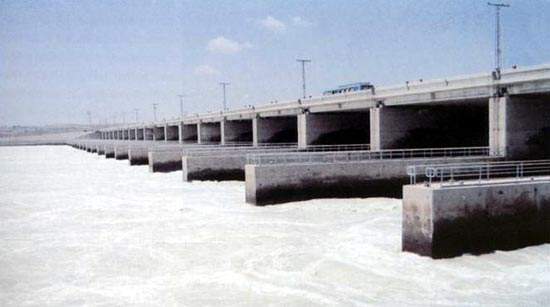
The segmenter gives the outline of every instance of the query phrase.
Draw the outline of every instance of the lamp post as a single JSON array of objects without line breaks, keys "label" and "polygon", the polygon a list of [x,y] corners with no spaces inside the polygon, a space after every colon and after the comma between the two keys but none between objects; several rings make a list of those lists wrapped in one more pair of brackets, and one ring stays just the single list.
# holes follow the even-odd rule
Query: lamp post
[{"label": "lamp post", "polygon": [[220,82],[218,83],[222,86],[223,96],[223,111],[226,111],[227,109],[226,92],[226,86],[230,84],[231,83],[225,82]]},{"label": "lamp post", "polygon": [[306,74],[305,68],[305,64],[308,63],[312,62],[311,61],[310,59],[297,59],[297,62],[300,62],[302,65],[302,81],[303,97],[305,100],[306,96],[306,78],[305,74]]}]

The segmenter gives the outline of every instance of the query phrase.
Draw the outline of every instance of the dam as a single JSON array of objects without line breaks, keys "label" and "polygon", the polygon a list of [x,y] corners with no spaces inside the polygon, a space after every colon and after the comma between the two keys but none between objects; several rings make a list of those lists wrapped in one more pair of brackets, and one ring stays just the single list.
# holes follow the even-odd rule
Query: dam
[{"label": "dam", "polygon": [[[111,158],[129,161],[129,165],[148,165],[150,172],[182,171],[182,181],[207,180],[245,180],[245,202],[255,206],[273,205],[292,201],[323,198],[384,197],[404,198],[403,250],[435,258],[454,257],[466,252],[476,253],[550,242],[544,232],[549,229],[550,219],[546,191],[550,186],[548,180],[539,178],[550,175],[550,168],[542,167],[517,181],[502,182],[507,178],[484,178],[484,184],[471,185],[466,183],[447,189],[442,182],[428,186],[415,181],[430,180],[434,167],[458,169],[457,165],[495,165],[499,163],[541,160],[550,156],[550,151],[541,140],[550,136],[550,65],[503,70],[498,79],[491,73],[434,80],[420,80],[393,87],[378,87],[363,91],[303,99],[240,109],[192,115],[168,121],[132,124],[101,129],[84,137],[67,141],[71,146]],[[496,219],[515,220],[522,214],[508,208],[528,203],[535,208],[529,215],[536,225],[513,244],[489,244],[495,237],[481,236],[476,249],[465,246],[448,249],[459,239],[449,242],[436,238],[438,220],[423,220],[441,211],[453,213],[450,207],[479,206],[479,199],[464,199],[465,195],[491,193],[482,207],[497,206],[492,212]],[[435,237],[423,237],[429,224]],[[475,219],[474,215],[453,215],[463,220]],[[493,232],[501,228],[502,223],[491,224]],[[452,230],[461,239],[462,226]],[[520,225],[509,232],[510,236],[524,228]],[[525,196],[533,191],[537,190],[536,196]],[[510,177],[517,179],[517,174],[507,173]]]}]

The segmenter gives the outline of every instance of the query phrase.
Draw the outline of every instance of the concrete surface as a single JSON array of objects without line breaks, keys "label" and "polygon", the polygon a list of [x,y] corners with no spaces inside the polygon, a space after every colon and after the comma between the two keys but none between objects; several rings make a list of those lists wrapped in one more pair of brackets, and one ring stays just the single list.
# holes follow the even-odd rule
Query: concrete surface
[{"label": "concrete surface", "polygon": [[510,250],[538,244],[550,243],[550,178],[540,181],[511,181],[501,180],[489,181],[480,185],[455,185],[446,187],[436,184],[431,186],[421,185],[408,185],[404,187],[402,231],[402,250],[434,258],[443,258],[459,256],[464,253],[480,254],[500,250]]}]

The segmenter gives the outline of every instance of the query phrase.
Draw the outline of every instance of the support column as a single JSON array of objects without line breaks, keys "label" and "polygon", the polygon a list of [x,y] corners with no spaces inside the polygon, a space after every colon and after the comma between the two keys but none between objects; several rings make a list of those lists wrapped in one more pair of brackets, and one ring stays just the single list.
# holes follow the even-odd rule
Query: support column
[{"label": "support column", "polygon": [[489,139],[490,147],[494,154],[502,155],[510,159],[526,159],[546,157],[550,152],[550,143],[548,139],[550,135],[550,99],[542,97],[512,97],[507,96],[501,97],[489,98],[489,123],[490,129]]}]

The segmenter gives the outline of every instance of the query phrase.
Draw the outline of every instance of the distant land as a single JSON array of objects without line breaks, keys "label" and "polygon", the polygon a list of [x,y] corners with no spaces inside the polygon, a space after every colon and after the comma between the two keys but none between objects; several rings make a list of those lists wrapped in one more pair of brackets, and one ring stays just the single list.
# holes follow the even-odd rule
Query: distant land
[{"label": "distant land", "polygon": [[65,140],[79,137],[87,133],[106,127],[102,125],[65,124],[55,124],[57,125],[33,126],[24,126],[20,125],[6,126],[0,126],[0,146],[33,145],[49,145],[64,144]]}]

